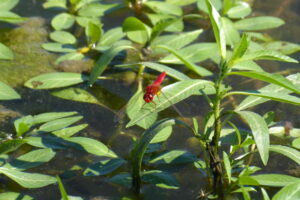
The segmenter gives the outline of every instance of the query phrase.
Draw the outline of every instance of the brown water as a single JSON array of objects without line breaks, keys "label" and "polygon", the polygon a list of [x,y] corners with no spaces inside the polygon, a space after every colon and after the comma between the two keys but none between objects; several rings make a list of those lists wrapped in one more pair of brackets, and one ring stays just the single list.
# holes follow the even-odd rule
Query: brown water
[{"label": "brown water", "polygon": [[[46,20],[35,18],[33,32],[39,31],[40,35],[26,43],[26,37],[20,37],[20,41],[34,49],[34,52],[24,50],[23,46],[12,45],[18,50],[17,59],[11,62],[0,61],[4,68],[0,75],[0,79],[14,86],[22,96],[22,100],[0,102],[5,108],[21,115],[37,114],[45,112],[66,111],[75,111],[84,116],[83,122],[89,123],[89,127],[80,135],[88,136],[99,140],[106,144],[109,142],[112,150],[122,157],[128,158],[132,144],[131,135],[140,135],[142,130],[138,128],[125,129],[122,124],[114,122],[115,114],[134,93],[135,84],[130,75],[128,81],[122,78],[126,72],[111,69],[105,74],[109,76],[117,72],[116,79],[99,81],[93,88],[87,90],[108,107],[102,107],[98,105],[68,101],[51,96],[48,91],[37,91],[27,89],[21,86],[24,81],[38,74],[56,70],[53,63],[55,56],[39,48],[39,44],[47,40],[47,35],[49,20],[55,13],[43,10],[39,0],[23,0],[15,10],[20,15],[28,17],[37,16],[46,18]],[[300,21],[300,0],[256,0],[253,4],[254,15],[264,15],[277,16],[284,19],[286,24],[278,29],[267,32],[275,38],[291,42],[299,43]],[[78,172],[74,172],[78,175],[63,179],[66,189],[70,195],[81,196],[85,199],[95,200],[102,199],[118,199],[128,194],[128,190],[106,182],[106,177],[85,177]],[[180,190],[167,190],[148,185],[143,188],[144,199],[195,199],[201,188],[205,187],[205,179],[192,165],[179,169],[175,174],[180,184]],[[95,158],[89,155],[72,150],[62,152],[58,151],[56,156],[51,162],[36,170],[54,175],[63,173],[74,165]],[[275,110],[280,120],[286,120],[292,122],[295,127],[300,127],[300,108],[275,102],[256,107],[255,111],[263,113],[267,110]],[[194,141],[190,132],[183,128],[175,128],[173,133],[166,146],[167,149],[187,149],[199,156],[201,151]],[[54,200],[61,198],[56,184],[43,188],[32,190],[24,190],[11,183],[3,187],[10,190],[22,191],[31,195],[39,200]],[[274,172],[291,173],[299,177],[298,168],[293,162],[283,165],[277,161],[283,157],[275,155],[270,158],[270,163],[264,170]],[[201,121],[204,115],[208,111],[208,107],[203,98],[199,97],[192,97],[189,101],[189,116],[196,116]],[[291,64],[272,62],[262,62],[261,64],[267,71],[298,70],[298,64]],[[0,129],[6,131],[12,131],[12,125],[13,117],[0,124]],[[116,19],[110,25],[114,27],[120,24],[124,16],[129,15],[123,11],[116,15]],[[10,31],[16,34],[31,34],[30,29],[23,26],[23,30],[19,28]],[[232,85],[237,88],[242,89],[253,86],[253,82],[243,84],[239,81]],[[291,56],[299,60],[300,54],[298,53]],[[261,86],[260,82],[254,82],[257,87]],[[123,135],[118,134],[120,130],[126,133]],[[117,136],[112,140],[112,135]],[[166,111],[163,115],[169,115]],[[126,171],[126,166],[122,169]],[[24,55],[27,59],[23,60]]]}]

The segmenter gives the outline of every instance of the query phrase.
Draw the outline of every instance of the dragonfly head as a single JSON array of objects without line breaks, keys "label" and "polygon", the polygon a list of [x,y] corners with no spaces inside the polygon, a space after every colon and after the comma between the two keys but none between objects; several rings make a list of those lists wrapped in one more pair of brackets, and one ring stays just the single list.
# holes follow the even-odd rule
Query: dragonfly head
[{"label": "dragonfly head", "polygon": [[144,94],[143,98],[146,103],[150,103],[153,99],[154,97],[154,95],[150,93],[145,93],[147,94]]}]

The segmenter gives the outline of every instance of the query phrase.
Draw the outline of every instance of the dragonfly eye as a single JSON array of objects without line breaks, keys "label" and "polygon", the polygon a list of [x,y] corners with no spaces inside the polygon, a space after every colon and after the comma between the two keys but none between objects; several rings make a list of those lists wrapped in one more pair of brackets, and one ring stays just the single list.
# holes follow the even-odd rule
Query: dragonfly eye
[{"label": "dragonfly eye", "polygon": [[150,103],[153,99],[154,95],[152,94],[146,93],[143,97],[144,101],[148,103]]}]

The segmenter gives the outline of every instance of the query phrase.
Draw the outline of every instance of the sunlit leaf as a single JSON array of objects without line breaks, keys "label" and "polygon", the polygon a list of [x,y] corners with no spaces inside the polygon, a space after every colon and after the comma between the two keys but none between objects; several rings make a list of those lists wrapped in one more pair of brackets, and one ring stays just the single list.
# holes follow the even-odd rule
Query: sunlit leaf
[{"label": "sunlit leaf", "polygon": [[235,61],[242,57],[244,55],[248,48],[249,44],[249,39],[247,35],[245,34],[244,33],[238,44],[234,50],[234,51],[231,57],[228,62],[228,66],[231,67],[233,64],[234,66]]},{"label": "sunlit leaf", "polygon": [[28,195],[22,194],[24,193],[8,192],[3,192],[5,193],[1,193],[0,196],[0,200],[34,200],[34,198]]},{"label": "sunlit leaf", "polygon": [[247,111],[239,111],[238,114],[246,121],[249,126],[254,137],[255,142],[257,146],[260,156],[264,165],[266,165],[269,157],[269,145],[270,145],[268,128],[266,123],[263,118],[259,115],[253,112]]},{"label": "sunlit leaf", "polygon": [[10,10],[16,6],[19,2],[19,0],[1,0],[0,5],[0,10],[2,11],[6,11]]},{"label": "sunlit leaf", "polygon": [[150,143],[152,144],[159,143],[166,141],[171,135],[173,130],[172,126],[167,126],[169,127],[166,127],[157,133],[151,141]]},{"label": "sunlit leaf", "polygon": [[47,0],[43,5],[43,6],[45,9],[50,8],[62,8],[66,9],[67,7],[67,1],[65,0]]},{"label": "sunlit leaf", "polygon": [[119,5],[117,4],[112,3],[106,4],[95,3],[92,3],[88,4],[79,10],[78,14],[81,16],[88,17],[98,17],[102,16],[117,6]]},{"label": "sunlit leaf", "polygon": [[[207,13],[209,12],[207,6],[205,2],[205,0],[197,0],[197,5],[198,9],[199,9]],[[210,1],[213,6],[214,6],[216,10],[220,10],[222,6],[222,4],[221,0],[212,0]]]},{"label": "sunlit leaf", "polygon": [[84,129],[89,125],[87,124],[81,124],[79,125],[65,128],[55,131],[53,131],[52,134],[57,135],[55,136],[65,138],[73,136],[75,134],[80,131]]},{"label": "sunlit leaf", "polygon": [[149,43],[153,43],[151,42],[156,38],[168,27],[172,24],[178,21],[180,19],[174,18],[165,18],[167,19],[163,19],[157,22],[152,28],[152,30],[150,36]]},{"label": "sunlit leaf", "polygon": [[278,145],[270,145],[270,146],[269,150],[283,155],[291,159],[297,163],[299,166],[300,162],[300,152],[297,150],[286,146]]},{"label": "sunlit leaf", "polygon": [[179,0],[167,0],[165,1],[171,4],[174,4],[180,6],[185,6],[196,2],[198,0],[183,0],[185,1]]},{"label": "sunlit leaf", "polygon": [[251,60],[247,61],[239,62],[233,65],[232,68],[235,69],[244,71],[245,70],[253,71],[257,71],[259,72],[264,71],[260,66],[253,61],[249,61]]},{"label": "sunlit leaf", "polygon": [[79,73],[61,72],[57,72],[53,73],[48,73],[37,76],[26,81],[24,85],[29,88],[36,89],[49,89],[63,87],[69,86],[84,82],[87,78],[83,76],[83,75]]},{"label": "sunlit leaf", "polygon": [[48,148],[49,149],[40,149],[31,151],[25,154],[20,156],[13,160],[3,165],[3,167],[17,170],[21,171],[35,167],[40,165],[51,160],[55,155],[55,153],[52,149]]},{"label": "sunlit leaf", "polygon": [[50,51],[54,52],[69,53],[76,52],[76,51],[75,47],[69,44],[53,43],[46,43],[42,44],[42,47],[47,50]]},{"label": "sunlit leaf", "polygon": [[300,137],[298,138],[294,140],[293,139],[292,146],[295,148],[300,149]]},{"label": "sunlit leaf", "polygon": [[50,34],[50,38],[53,40],[62,44],[72,44],[76,43],[76,39],[71,33],[64,31],[55,31],[51,33]]},{"label": "sunlit leaf", "polygon": [[22,22],[26,20],[26,18],[21,17],[17,14],[9,11],[1,11],[0,14],[0,21],[2,21],[10,23],[18,23]]},{"label": "sunlit leaf", "polygon": [[143,4],[145,5],[154,11],[154,12],[159,13],[173,15],[180,16],[182,15],[182,11],[180,7],[178,5],[172,4],[166,2],[154,1],[147,1]]},{"label": "sunlit leaf", "polygon": [[296,52],[300,51],[300,45],[296,44],[297,43],[292,43],[284,41],[273,41],[271,42],[263,43],[263,46],[267,49],[280,52],[281,53],[287,55],[292,54]]},{"label": "sunlit leaf", "polygon": [[[248,53],[246,53],[243,57],[239,59],[239,63],[240,61],[253,60],[272,60],[286,62],[298,63],[298,61],[290,57],[280,53],[280,52],[275,51],[271,50],[260,50],[256,51],[252,51]],[[252,43],[253,45],[253,42]]]},{"label": "sunlit leaf", "polygon": [[43,123],[57,119],[70,116],[77,114],[77,112],[47,112],[49,113],[44,113],[33,116],[33,123],[36,124]]},{"label": "sunlit leaf", "polygon": [[55,64],[57,64],[57,65],[62,62],[64,61],[75,60],[81,60],[85,57],[84,56],[82,53],[78,52],[70,52],[72,53],[68,53],[61,56],[56,59]]},{"label": "sunlit leaf", "polygon": [[102,33],[101,25],[95,24],[90,22],[86,28],[85,26],[85,31],[87,39],[89,45],[95,44],[96,43],[100,40]]},{"label": "sunlit leaf", "polygon": [[23,187],[28,188],[38,188],[46,186],[52,184],[56,182],[56,180],[54,177],[46,175],[35,173],[28,173],[22,172],[8,168],[2,167],[0,167],[0,172],[19,184]]},{"label": "sunlit leaf", "polygon": [[149,33],[148,32],[147,27],[143,22],[138,19],[134,17],[130,17],[126,18],[122,25],[123,31],[124,32],[126,33],[128,38],[133,41],[137,43],[143,44],[147,42],[150,37]]},{"label": "sunlit leaf", "polygon": [[153,170],[149,171],[146,171],[142,173],[142,180],[148,183],[150,183],[155,185],[158,187],[160,187],[170,189],[179,189],[179,185],[175,177],[170,174],[169,173],[158,170]]},{"label": "sunlit leaf", "polygon": [[281,174],[262,174],[258,175],[251,175],[250,177],[255,180],[259,183],[259,185],[275,187],[282,187],[288,185],[288,184],[300,181],[300,178],[295,177]]},{"label": "sunlit leaf", "polygon": [[0,43],[0,59],[11,60],[12,60],[14,56],[13,57],[13,52],[6,46],[4,44]]},{"label": "sunlit leaf", "polygon": [[104,156],[113,158],[117,158],[118,156],[105,145],[99,141],[98,141],[94,139],[83,137],[72,137],[70,138],[66,138],[64,139],[68,141],[74,143],[73,147],[79,149],[79,150],[83,150],[89,153],[99,156]]},{"label": "sunlit leaf", "polygon": [[229,19],[225,17],[222,17],[221,20],[223,27],[226,38],[226,43],[232,47],[234,47],[240,40],[240,34],[236,28],[234,27],[233,22]]},{"label": "sunlit leaf", "polygon": [[247,2],[239,1],[238,1],[235,6],[229,9],[227,13],[227,14],[229,17],[234,19],[239,18],[243,18],[249,15],[251,12],[252,11],[250,6]]},{"label": "sunlit leaf", "polygon": [[272,200],[291,200],[300,199],[300,181],[298,181],[293,183],[292,183],[284,187],[278,192],[273,196]]},{"label": "sunlit leaf", "polygon": [[264,16],[261,16],[257,17],[253,17],[240,20],[235,22],[234,24],[237,29],[242,30],[251,31],[264,30],[274,28],[276,28],[284,24],[284,21],[281,19],[276,17]]},{"label": "sunlit leaf", "polygon": [[123,32],[121,27],[117,27],[109,30],[103,34],[100,41],[95,48],[95,49],[103,51],[108,49],[117,41],[124,37],[126,35]]},{"label": "sunlit leaf", "polygon": [[66,13],[62,13],[57,15],[52,19],[51,23],[52,27],[56,30],[68,29],[69,28],[73,25],[75,21],[75,17],[73,15]]},{"label": "sunlit leaf", "polygon": [[51,121],[48,122],[39,127],[38,131],[47,132],[55,131],[69,126],[82,119],[84,117],[80,116],[77,116],[73,117],[68,117],[60,119],[58,119]]},{"label": "sunlit leaf", "polygon": [[156,106],[154,108],[151,104],[146,104],[127,125],[127,127],[129,127],[135,124],[142,119],[153,113],[158,112],[165,109],[178,102],[187,98],[192,95],[198,93],[200,89],[203,89],[204,91],[212,89],[212,82],[207,81],[203,80],[185,80],[167,86],[163,88],[162,89],[162,93],[165,95],[160,95],[159,100],[156,95],[152,101],[156,102]]},{"label": "sunlit leaf", "polygon": [[223,26],[222,25],[221,18],[219,14],[215,8],[210,1],[211,0],[205,0],[206,6],[207,6],[210,19],[213,29],[216,42],[218,46],[220,53],[221,56],[224,60],[226,57],[226,40]]},{"label": "sunlit leaf", "polygon": [[14,89],[4,83],[0,81],[0,100],[7,100],[20,99],[21,97]]},{"label": "sunlit leaf", "polygon": [[268,195],[268,194],[264,188],[261,188],[261,191],[263,196],[263,200],[270,200],[269,196]]}]

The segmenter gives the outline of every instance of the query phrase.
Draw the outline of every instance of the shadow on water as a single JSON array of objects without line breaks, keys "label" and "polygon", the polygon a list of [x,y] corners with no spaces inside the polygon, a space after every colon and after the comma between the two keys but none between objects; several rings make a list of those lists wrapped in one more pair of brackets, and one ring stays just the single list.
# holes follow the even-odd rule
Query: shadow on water
[{"label": "shadow on water", "polygon": [[[115,112],[121,108],[133,93],[132,84],[127,84],[123,81],[107,80],[100,80],[94,87],[78,86],[88,90],[102,105],[85,103],[66,100],[52,96],[49,91],[40,91],[27,89],[20,87],[16,90],[22,95],[22,99],[8,102],[0,102],[4,107],[22,115],[32,115],[49,112],[76,111],[84,117],[83,122],[90,124],[88,128],[79,134],[97,139],[105,144],[109,143],[111,149],[124,158],[128,158],[133,143],[132,138],[140,135],[142,129],[136,128],[124,129],[114,122]],[[292,42],[299,43],[300,4],[299,0],[266,0],[264,1],[254,1],[254,15],[268,15],[282,17],[286,23],[283,27],[267,32],[275,38]],[[80,171],[73,170],[74,175],[64,176],[63,181],[69,194],[81,196],[89,200],[108,199],[119,199],[123,196],[128,194],[128,190],[106,182],[106,177],[84,177]],[[167,190],[148,185],[143,188],[143,199],[196,199],[200,188],[205,188],[204,176],[191,165],[183,167],[178,165],[179,169],[175,174],[180,184],[180,190]],[[38,59],[31,63],[22,61],[21,57],[28,53],[28,60],[32,60],[36,55],[29,52],[19,51],[19,59],[12,64],[5,61],[0,63],[8,67],[2,72],[1,78],[11,83],[19,86],[27,79],[41,73],[55,71],[53,64],[55,57],[40,49],[35,51],[41,51],[45,59],[42,61]],[[38,169],[49,174],[55,175],[63,173],[62,169],[68,170],[75,165],[97,159],[79,151],[68,149],[63,151],[58,149],[55,159]],[[198,156],[202,155],[201,149],[189,132],[182,128],[175,127],[172,135],[165,146],[166,149],[186,149]],[[300,110],[294,106],[271,102],[254,108],[259,114],[271,110],[276,112],[279,120],[288,120],[296,127],[300,127]],[[289,160],[272,153],[268,166],[264,168],[265,172],[278,172],[300,176],[299,167]],[[46,11],[41,7],[42,1],[28,0],[20,1],[20,5],[14,11],[25,17],[31,17],[32,15],[41,16],[48,19],[56,14],[50,11]],[[61,199],[57,185],[51,185],[40,189],[30,190],[24,190],[14,185],[11,190],[22,190],[40,200],[48,200]],[[203,123],[202,117],[208,110],[208,106],[201,97],[193,97],[188,100],[189,109],[186,114],[190,116],[195,116]],[[260,64],[268,71],[298,70],[296,65],[273,62],[261,62]],[[260,82],[250,82],[246,79],[235,79],[233,85],[236,89],[258,88],[264,85]],[[123,9],[120,13],[115,15],[116,19],[111,25],[113,27],[118,26],[126,14]],[[49,146],[59,146],[66,143],[53,137]],[[10,120],[1,129],[10,132],[14,132]],[[46,29],[39,29],[45,37],[36,43],[39,44],[46,41],[47,34]],[[170,116],[170,114],[177,116],[173,111],[163,111],[161,116]],[[119,135],[110,142],[111,137],[120,131],[126,134]],[[29,75],[30,66],[37,70]],[[292,56],[299,60],[300,54],[298,53]],[[72,144],[75,148],[82,150],[81,146]],[[260,164],[259,158],[255,157],[254,162]],[[233,101],[228,103],[228,107],[233,106]],[[12,78],[19,84],[14,84]],[[235,99],[238,103],[241,99]]]}]

